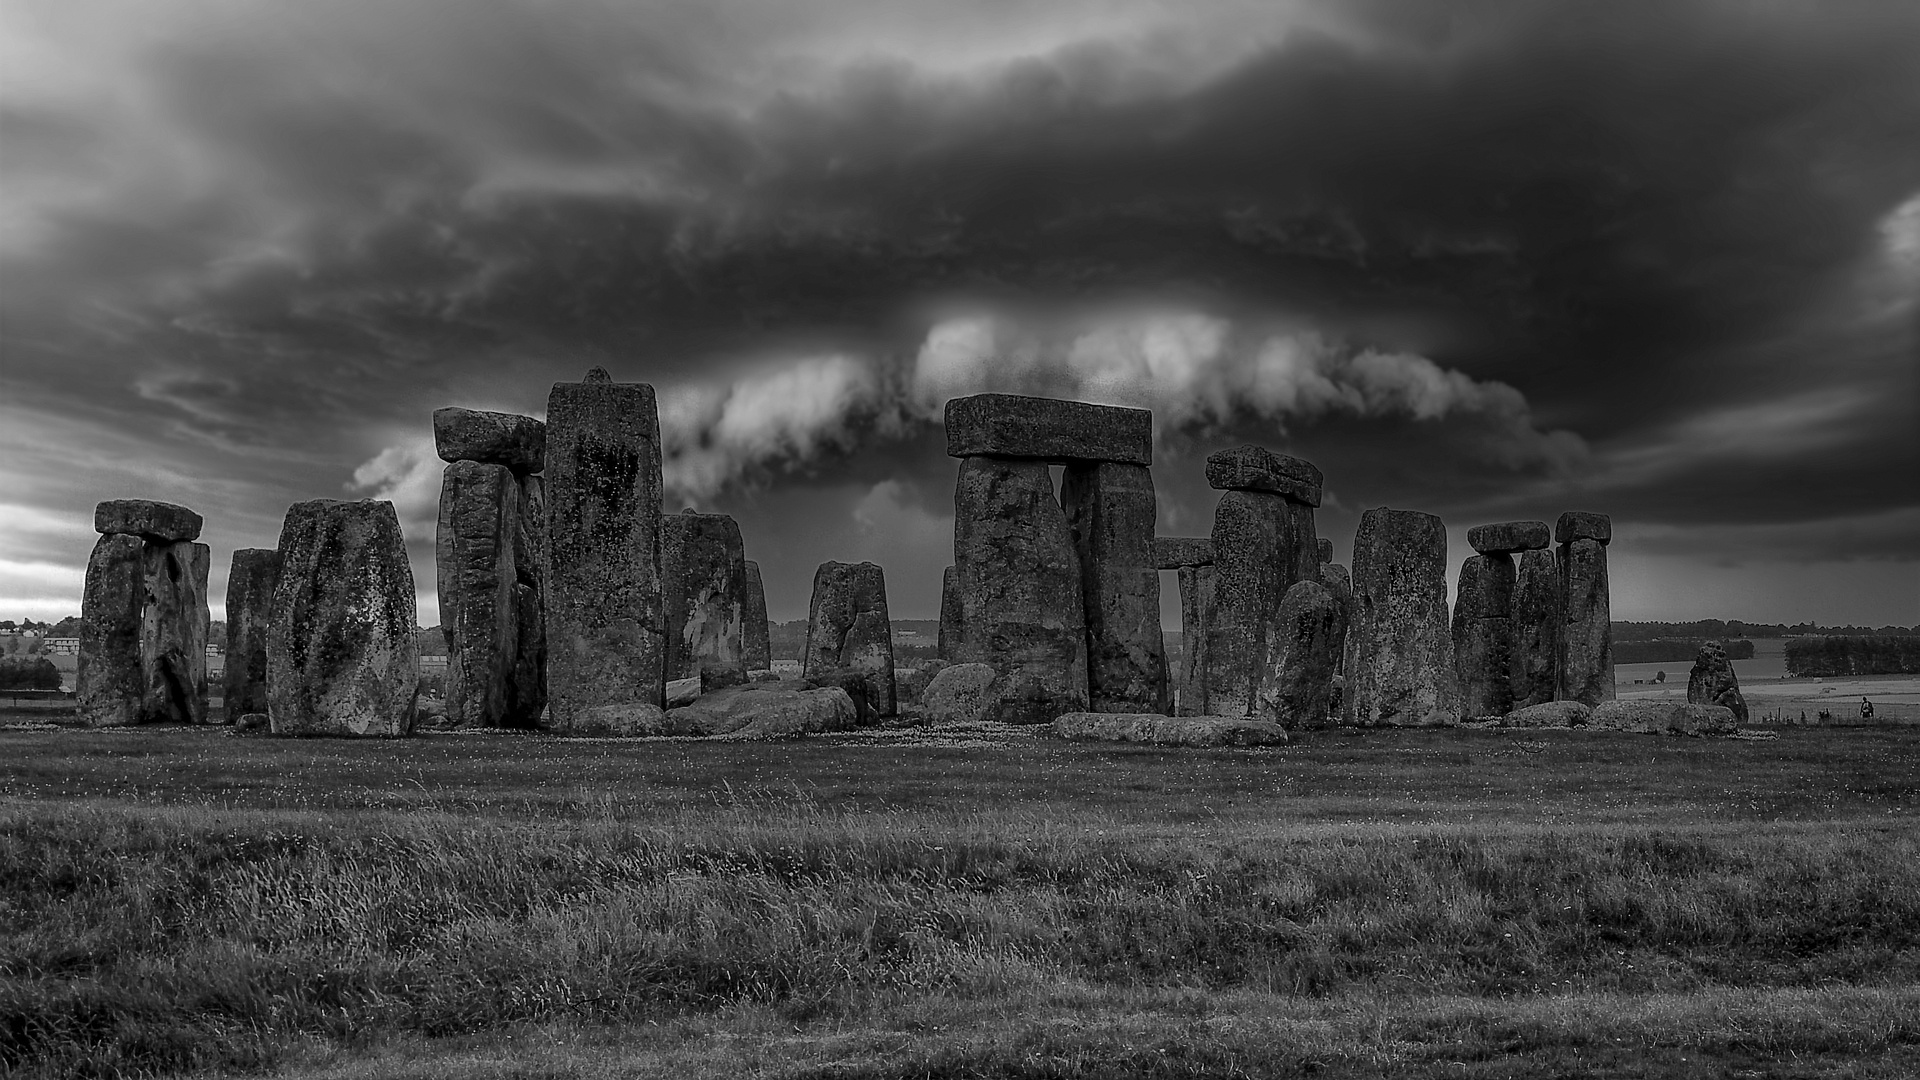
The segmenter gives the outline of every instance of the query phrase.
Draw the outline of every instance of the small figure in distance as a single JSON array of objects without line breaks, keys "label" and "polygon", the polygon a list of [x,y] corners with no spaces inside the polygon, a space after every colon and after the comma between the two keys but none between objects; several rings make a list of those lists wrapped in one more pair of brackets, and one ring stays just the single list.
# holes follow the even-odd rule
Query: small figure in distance
[{"label": "small figure in distance", "polygon": [[1861,701],[1860,710],[1860,715],[1862,719],[1871,719],[1874,715],[1874,706],[1867,697],[1863,696]]}]

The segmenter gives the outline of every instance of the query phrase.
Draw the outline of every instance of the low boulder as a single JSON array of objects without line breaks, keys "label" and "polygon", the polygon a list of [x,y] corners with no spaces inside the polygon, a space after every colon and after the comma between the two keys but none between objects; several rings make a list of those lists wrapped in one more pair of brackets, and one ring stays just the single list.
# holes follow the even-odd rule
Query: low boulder
[{"label": "low boulder", "polygon": [[661,707],[647,703],[615,703],[581,708],[575,713],[571,725],[556,734],[585,737],[619,737],[663,734],[667,713]]},{"label": "low boulder", "polygon": [[968,663],[948,666],[935,675],[926,687],[923,696],[925,714],[929,723],[937,724],[958,723],[976,723],[985,720],[998,701],[992,692],[996,676],[995,668],[985,663]]},{"label": "low boulder", "polygon": [[1287,730],[1278,723],[1241,718],[1210,716],[1170,717],[1162,714],[1140,713],[1135,714],[1076,712],[1062,715],[1053,722],[1051,729],[1054,736],[1075,741],[1110,741],[1162,746],[1201,747],[1285,745],[1288,741]]},{"label": "low boulder", "polygon": [[1667,733],[1698,736],[1707,735],[1726,735],[1734,733],[1738,727],[1737,714],[1730,708],[1723,705],[1707,705],[1689,703],[1677,706],[1669,717]]},{"label": "low boulder", "polygon": [[851,697],[839,686],[798,690],[776,685],[750,684],[727,688],[702,696],[698,702],[664,713],[657,729],[635,734],[718,736],[737,738],[774,738],[853,729],[857,725],[858,711]]},{"label": "low boulder", "polygon": [[1503,726],[1533,728],[1570,727],[1583,727],[1588,725],[1594,710],[1583,703],[1575,701],[1552,701],[1525,707],[1508,712],[1501,719]]}]

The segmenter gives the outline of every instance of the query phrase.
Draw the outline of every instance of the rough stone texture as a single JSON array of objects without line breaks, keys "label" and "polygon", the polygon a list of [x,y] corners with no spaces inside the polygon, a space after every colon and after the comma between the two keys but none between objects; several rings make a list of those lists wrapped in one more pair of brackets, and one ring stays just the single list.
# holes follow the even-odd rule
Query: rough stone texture
[{"label": "rough stone texture", "polygon": [[142,612],[146,601],[144,543],[138,536],[125,534],[103,534],[92,550],[85,575],[76,686],[77,709],[82,720],[93,726],[118,726],[141,722],[145,683],[142,661]]},{"label": "rough stone texture", "polygon": [[1186,568],[1212,565],[1214,558],[1212,537],[1156,537],[1154,541],[1153,556],[1156,568],[1160,570],[1176,570]]},{"label": "rough stone texture", "polygon": [[819,565],[813,582],[803,674],[812,678],[838,672],[857,672],[865,688],[867,706],[878,716],[891,716],[897,712],[893,651],[883,568],[871,562],[853,564],[831,561]]},{"label": "rough stone texture", "polygon": [[1559,671],[1559,647],[1565,610],[1557,558],[1552,550],[1530,549],[1518,554],[1512,611],[1509,689],[1514,709],[1556,700]]},{"label": "rough stone texture", "polygon": [[1086,620],[1090,709],[1097,712],[1166,712],[1168,708],[1167,668],[1160,622],[1159,580],[1154,534],[1158,508],[1150,470],[1144,466],[1101,462],[1070,464],[1063,473],[1062,498],[1079,563]]},{"label": "rough stone texture", "polygon": [[1317,540],[1317,547],[1318,561],[1323,564],[1331,563],[1336,555],[1332,539],[1322,537]]},{"label": "rough stone texture", "polygon": [[942,661],[953,662],[962,650],[963,628],[960,621],[962,609],[957,568],[949,565],[943,571],[937,647],[937,655]]},{"label": "rough stone texture", "polygon": [[576,710],[566,728],[556,729],[558,734],[576,737],[621,737],[660,734],[665,723],[666,712],[661,706],[646,702],[629,702],[585,706]]},{"label": "rough stone texture", "polygon": [[1051,731],[1056,737],[1078,741],[1112,741],[1163,746],[1198,747],[1285,745],[1289,741],[1286,729],[1275,723],[1244,718],[1205,716],[1173,717],[1160,714],[1139,714],[1080,712],[1066,714],[1054,720]]},{"label": "rough stone texture", "polygon": [[701,696],[702,690],[701,679],[697,676],[667,680],[665,692],[665,703],[668,710],[690,704]]},{"label": "rough stone texture", "polygon": [[1512,691],[1513,605],[1517,570],[1510,555],[1499,553],[1474,555],[1465,560],[1460,572],[1453,614],[1452,633],[1461,715],[1466,718],[1499,717],[1514,708]]},{"label": "rough stone texture", "polygon": [[1212,537],[1215,556],[1212,596],[1208,612],[1202,699],[1196,712],[1212,715],[1250,716],[1281,598],[1296,580],[1318,580],[1318,557],[1312,507],[1267,492],[1230,490],[1223,493],[1216,507]]},{"label": "rough stone texture", "polygon": [[1731,734],[1737,730],[1738,720],[1734,711],[1726,705],[1689,703],[1676,706],[1668,721],[1668,733],[1687,735],[1720,735]]},{"label": "rough stone texture", "polygon": [[1274,452],[1258,445],[1243,445],[1211,453],[1206,460],[1206,477],[1211,487],[1223,490],[1257,491],[1281,495],[1312,507],[1322,505],[1323,478],[1320,470],[1310,462]]},{"label": "rough stone texture", "polygon": [[737,523],[729,515],[688,512],[664,517],[661,527],[661,572],[665,597],[666,629],[666,671],[668,679],[700,676],[709,690],[745,682],[746,576],[743,539]]},{"label": "rough stone texture", "polygon": [[267,713],[267,640],[271,603],[281,564],[279,552],[273,549],[238,549],[233,554],[226,594],[226,645],[223,700],[226,717]]},{"label": "rough stone texture", "polygon": [[[660,706],[664,696],[666,622],[659,553],[661,460],[657,407],[652,386],[601,381],[554,385],[549,399],[546,486],[548,556],[544,573],[547,657],[548,727],[563,732],[623,725],[626,706]],[[615,706],[615,713],[583,715],[602,706]]]},{"label": "rough stone texture", "polygon": [[1550,701],[1512,710],[1502,718],[1503,725],[1513,727],[1574,727],[1587,725],[1590,721],[1593,710],[1580,702],[1570,701]]},{"label": "rough stone texture", "polygon": [[745,584],[744,637],[745,665],[749,672],[770,670],[771,664],[770,631],[763,581],[759,565],[754,560],[745,560],[744,565],[746,573]]},{"label": "rough stone texture", "polygon": [[1694,704],[1723,706],[1729,709],[1740,724],[1748,723],[1749,713],[1738,683],[1737,676],[1722,644],[1718,642],[1707,642],[1699,651],[1690,672],[1687,691],[1687,701]]},{"label": "rough stone texture", "polygon": [[634,734],[712,736],[735,738],[771,738],[849,730],[856,726],[857,708],[845,691],[836,687],[798,690],[776,685],[750,684],[723,689],[703,696],[693,704],[665,712],[655,728]]},{"label": "rough stone texture", "polygon": [[[867,674],[851,668],[838,668],[816,671],[802,676],[801,685],[803,689],[814,689],[837,687],[846,693],[855,706],[858,726],[867,726],[876,722],[882,715],[877,711],[876,690],[870,683]],[[897,713],[901,694],[896,686],[895,708]]]},{"label": "rough stone texture", "polygon": [[928,684],[923,694],[924,711],[930,723],[972,723],[987,720],[1000,703],[994,693],[996,674],[992,666],[982,663],[960,663],[943,668]]},{"label": "rough stone texture", "polygon": [[1180,715],[1201,715],[1205,713],[1206,648],[1214,585],[1214,568],[1210,565],[1181,566],[1177,572],[1182,605],[1183,665],[1179,681],[1181,692],[1176,712]]},{"label": "rough stone texture", "polygon": [[1611,536],[1610,516],[1591,512],[1567,511],[1558,518],[1554,531],[1555,543],[1565,544],[1582,539],[1591,539],[1603,544],[1610,542]]},{"label": "rough stone texture", "polygon": [[243,713],[234,718],[233,725],[235,734],[251,736],[256,735],[266,735],[271,733],[270,718],[265,712]]},{"label": "rough stone texture", "polygon": [[1457,685],[1446,599],[1446,531],[1439,517],[1415,511],[1376,508],[1364,513],[1354,542],[1353,588],[1356,608],[1347,639],[1343,701],[1343,722],[1355,726],[1451,724],[1459,719]]},{"label": "rough stone texture", "polygon": [[146,543],[143,551],[145,596],[141,617],[141,653],[144,691],[141,711],[143,720],[200,724],[208,720],[206,654],[209,623],[207,585],[210,566],[209,546],[180,540],[171,544]]},{"label": "rough stone texture", "polygon": [[503,466],[518,474],[539,473],[544,465],[547,426],[541,421],[520,415],[458,408],[441,408],[433,413],[433,425],[437,455],[449,463],[468,461]]},{"label": "rough stone texture", "polygon": [[1329,727],[1333,680],[1337,664],[1334,640],[1342,618],[1339,599],[1319,581],[1298,581],[1282,597],[1257,691],[1255,718],[1297,730]]},{"label": "rough stone texture", "polygon": [[1330,562],[1321,564],[1318,581],[1336,598],[1338,608],[1332,643],[1336,674],[1344,671],[1346,643],[1352,621],[1355,604],[1350,571],[1345,565]]},{"label": "rough stone texture", "polygon": [[547,559],[547,535],[545,479],[538,475],[519,476],[520,508],[514,551],[516,582],[513,591],[513,606],[517,628],[513,670],[509,685],[508,715],[533,724],[540,723],[547,701],[547,648],[544,577]]},{"label": "rough stone texture", "polygon": [[391,502],[316,500],[293,504],[287,514],[279,541],[282,565],[274,596],[268,636],[268,701],[274,735],[404,736],[412,731],[420,674],[416,640],[414,582],[397,516]]},{"label": "rough stone texture", "polygon": [[436,536],[436,571],[442,631],[448,647],[445,702],[448,723],[456,727],[536,727],[538,717],[514,714],[517,698],[512,689],[519,652],[520,619],[515,591],[519,581],[521,486],[507,466],[460,459],[444,469]]},{"label": "rough stone texture", "polygon": [[1511,554],[1524,551],[1549,548],[1551,541],[1551,533],[1546,523],[1538,521],[1516,521],[1475,526],[1468,530],[1468,543],[1475,551],[1482,554]]},{"label": "rough stone texture", "polygon": [[1147,466],[1152,464],[1152,415],[1150,411],[1063,400],[1003,394],[982,394],[950,400],[945,407],[945,424],[949,456],[964,458],[983,456],[1030,459],[1052,462],[1103,461]]},{"label": "rough stone texture", "polygon": [[106,500],[97,504],[95,514],[95,530],[102,535],[121,534],[135,535],[154,542],[165,543],[197,540],[203,528],[202,516],[189,509],[176,504],[140,499]]},{"label": "rough stone texture", "polygon": [[1561,627],[1561,658],[1557,698],[1576,700],[1592,706],[1615,697],[1614,672],[1611,644],[1610,601],[1606,549],[1601,541],[1590,539],[1577,539],[1558,548],[1561,590],[1565,605]]},{"label": "rough stone texture", "polygon": [[958,657],[964,663],[988,663],[997,672],[988,719],[1018,723],[1049,723],[1060,714],[1088,708],[1087,647],[1080,572],[1064,510],[1054,497],[1049,469],[1043,461],[969,456],[960,465],[955,498],[955,559],[965,633]]},{"label": "rough stone texture", "polygon": [[1591,729],[1650,734],[1693,735],[1710,735],[1729,734],[1736,730],[1737,722],[1731,709],[1723,706],[1678,702],[1668,699],[1637,699],[1606,701],[1593,709],[1588,725]]}]

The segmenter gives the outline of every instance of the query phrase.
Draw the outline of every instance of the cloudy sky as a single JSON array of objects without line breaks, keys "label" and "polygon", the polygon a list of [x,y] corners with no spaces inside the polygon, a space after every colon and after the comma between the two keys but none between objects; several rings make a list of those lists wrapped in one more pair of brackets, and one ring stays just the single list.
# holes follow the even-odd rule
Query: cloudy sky
[{"label": "cloudy sky", "polygon": [[0,0],[0,619],[77,614],[95,501],[135,495],[185,503],[207,516],[216,617],[233,548],[274,545],[284,508],[307,497],[392,498],[408,531],[426,624],[437,622],[431,555],[439,480],[429,414],[447,404],[543,415],[549,386],[597,366],[660,390],[671,512],[686,504],[739,517],[777,619],[800,617],[819,561],[872,558],[886,566],[895,617],[932,617],[951,546],[953,476],[937,421],[946,398],[992,388],[1153,407],[1162,533],[1205,534],[1214,500],[1201,474],[1207,451],[1250,440],[1316,461],[1328,478],[1320,526],[1346,561],[1359,512],[1382,504],[1443,515],[1459,562],[1468,525],[1586,508],[1612,514],[1615,617],[1920,622],[1920,6],[1908,2],[1308,3],[613,0]]}]

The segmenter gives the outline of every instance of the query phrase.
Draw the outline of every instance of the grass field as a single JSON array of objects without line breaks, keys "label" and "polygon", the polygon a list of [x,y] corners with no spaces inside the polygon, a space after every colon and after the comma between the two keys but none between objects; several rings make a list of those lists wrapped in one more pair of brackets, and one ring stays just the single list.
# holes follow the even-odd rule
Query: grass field
[{"label": "grass field", "polygon": [[1855,728],[1783,731],[1766,742],[1459,730],[1326,734],[1277,750],[1175,751],[1062,744],[1032,735],[926,741],[911,733],[752,743],[440,735],[393,743],[255,740],[192,730],[0,731],[0,1069],[22,1077],[202,1073],[404,1077],[1912,1077],[1920,1064],[1920,731]]}]

